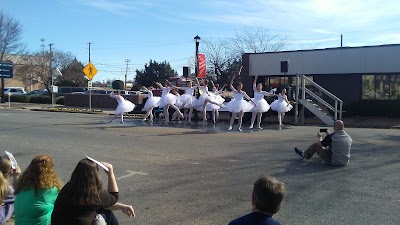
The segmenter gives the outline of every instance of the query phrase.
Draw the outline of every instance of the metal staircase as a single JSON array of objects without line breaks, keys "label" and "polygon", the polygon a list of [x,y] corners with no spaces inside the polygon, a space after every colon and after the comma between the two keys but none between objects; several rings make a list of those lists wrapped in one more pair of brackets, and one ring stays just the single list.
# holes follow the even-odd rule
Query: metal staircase
[{"label": "metal staircase", "polygon": [[[343,101],[319,85],[304,75],[296,74],[296,91],[294,96],[296,101],[295,108],[295,124],[300,124],[304,123],[304,112],[305,108],[307,109],[316,116],[320,119],[327,125],[332,126],[335,120],[342,119],[342,115]],[[306,82],[309,87],[313,89],[317,89],[319,93],[323,94],[328,97],[326,101],[320,96],[316,94],[306,86]],[[299,107],[300,103],[303,106],[299,113]]]}]

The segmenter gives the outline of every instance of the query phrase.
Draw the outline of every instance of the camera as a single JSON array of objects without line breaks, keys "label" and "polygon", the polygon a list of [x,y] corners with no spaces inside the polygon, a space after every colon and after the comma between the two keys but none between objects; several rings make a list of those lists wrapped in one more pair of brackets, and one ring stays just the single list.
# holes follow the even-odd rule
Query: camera
[{"label": "camera", "polygon": [[321,127],[320,132],[327,132],[328,130],[328,128],[322,128]]}]

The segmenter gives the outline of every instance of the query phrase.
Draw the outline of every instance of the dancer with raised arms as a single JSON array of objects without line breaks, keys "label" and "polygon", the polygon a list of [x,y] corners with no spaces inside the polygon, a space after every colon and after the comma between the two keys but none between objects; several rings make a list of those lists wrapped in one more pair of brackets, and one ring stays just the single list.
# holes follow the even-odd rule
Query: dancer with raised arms
[{"label": "dancer with raised arms", "polygon": [[160,101],[161,97],[155,96],[153,96],[153,92],[151,92],[155,89],[151,86],[148,88],[147,88],[143,86],[142,88],[146,90],[147,94],[147,100],[142,110],[147,112],[144,117],[143,120],[144,122],[149,116],[149,121],[152,122],[153,120],[153,110],[154,108],[159,106]]},{"label": "dancer with raised arms", "polygon": [[114,116],[109,123],[112,123],[119,115],[121,119],[121,123],[124,123],[123,116],[124,113],[133,111],[136,106],[136,105],[131,102],[128,100],[124,99],[121,95],[120,90],[118,90],[110,93],[110,97],[111,97],[117,100],[118,104],[118,105],[115,111]]},{"label": "dancer with raised arms", "polygon": [[[234,121],[238,114],[239,114],[239,126],[238,130],[242,132],[242,121],[244,113],[245,112],[250,112],[254,106],[252,105],[257,106],[257,105],[243,90],[242,92],[243,84],[239,81],[236,85],[236,90],[233,85],[234,78],[235,80],[235,75],[233,75],[230,82],[230,87],[234,93],[234,97],[226,106],[227,108],[232,114],[229,127],[228,130],[232,130],[233,125]],[[252,102],[253,104],[254,105],[243,99],[245,98]]]},{"label": "dancer with raised arms", "polygon": [[[225,99],[219,95],[225,89],[226,85],[226,83],[220,90],[218,84],[213,84],[215,83],[211,80],[210,80],[213,90],[211,94],[211,95],[215,102],[217,102],[221,104],[223,104],[223,102],[225,102]],[[213,123],[215,124],[219,117],[219,112],[220,106],[212,104],[208,104],[206,109],[212,111],[212,115]]]},{"label": "dancer with raised arms", "polygon": [[157,82],[156,84],[162,89],[162,93],[161,98],[159,105],[160,108],[163,108],[166,122],[169,122],[169,113],[168,111],[169,107],[173,108],[174,110],[178,112],[179,116],[183,118],[184,116],[179,109],[175,104],[177,101],[177,96],[174,95],[170,93],[171,89],[174,88],[178,88],[170,84],[169,80],[165,82],[165,88],[161,83]]},{"label": "dancer with raised arms", "polygon": [[203,121],[207,121],[207,119],[206,108],[208,103],[216,105],[220,107],[224,107],[225,106],[221,103],[216,102],[211,96],[210,92],[208,90],[208,80],[204,79],[203,81],[203,85],[200,85],[196,77],[196,81],[199,88],[202,93],[197,103],[197,109],[201,108],[201,109],[203,113]]},{"label": "dancer with raised arms", "polygon": [[278,96],[278,99],[271,103],[271,109],[278,112],[278,117],[279,125],[280,127],[284,126],[283,124],[283,120],[286,112],[290,111],[293,107],[289,102],[287,97],[286,94],[286,89],[284,88]]},{"label": "dancer with raised arms", "polygon": [[256,75],[254,79],[253,86],[254,97],[253,100],[256,104],[258,106],[254,106],[252,110],[252,114],[251,123],[249,128],[252,129],[256,118],[257,116],[257,128],[262,130],[261,125],[262,114],[266,112],[270,109],[270,105],[268,103],[264,98],[264,96],[276,96],[275,94],[271,94],[265,91],[262,91],[263,86],[262,83],[257,84],[258,75]]},{"label": "dancer with raised arms", "polygon": [[184,114],[186,120],[190,123],[192,118],[194,106],[195,108],[197,105],[197,99],[194,95],[195,90],[197,87],[197,85],[193,85],[192,81],[190,81],[187,83],[187,87],[181,89],[185,90],[185,93],[181,96],[181,100],[183,104]]}]

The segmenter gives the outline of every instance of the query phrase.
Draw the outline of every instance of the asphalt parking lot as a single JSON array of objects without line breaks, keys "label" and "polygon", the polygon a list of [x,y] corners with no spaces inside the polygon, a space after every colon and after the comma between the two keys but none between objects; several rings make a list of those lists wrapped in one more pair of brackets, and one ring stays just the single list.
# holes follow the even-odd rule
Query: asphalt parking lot
[{"label": "asphalt parking lot", "polygon": [[346,129],[353,139],[352,157],[349,165],[342,168],[327,167],[316,157],[308,161],[299,160],[294,154],[293,147],[305,148],[316,140],[317,126],[295,126],[287,125],[281,130],[274,124],[265,124],[263,130],[227,131],[227,122],[221,122],[216,125],[200,122],[189,125],[183,122],[174,122],[167,124],[157,121],[152,124],[138,120],[127,119],[125,124],[113,123],[108,125],[109,115],[99,115],[40,112],[0,109],[0,149],[13,152],[22,168],[26,168],[30,161],[36,154],[45,153],[54,156],[56,168],[62,180],[66,183],[77,162],[86,155],[112,163],[115,169],[121,194],[121,201],[133,205],[137,215],[136,219],[130,220],[121,213],[116,212],[122,224],[226,224],[232,219],[249,212],[251,208],[251,191],[253,182],[261,175],[272,175],[286,184],[287,194],[282,208],[275,217],[283,224],[337,225],[342,224],[379,224],[390,225],[400,224],[398,213],[400,209],[399,175],[400,167],[399,147],[400,143],[400,130],[392,129],[350,128]]}]

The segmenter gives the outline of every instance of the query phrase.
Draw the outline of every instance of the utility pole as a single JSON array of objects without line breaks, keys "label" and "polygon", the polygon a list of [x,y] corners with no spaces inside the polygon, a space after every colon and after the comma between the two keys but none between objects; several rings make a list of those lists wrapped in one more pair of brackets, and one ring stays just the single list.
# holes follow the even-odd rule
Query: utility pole
[{"label": "utility pole", "polygon": [[[91,92],[92,86],[91,82],[93,81],[91,80],[89,80],[88,83],[89,99],[89,111],[92,111],[92,99],[91,101],[92,96]],[[89,64],[91,61],[91,46],[92,42],[88,42],[89,49],[88,47],[88,49],[89,51],[88,50],[89,56]]]},{"label": "utility pole", "polygon": [[341,39],[341,43],[340,47],[343,47],[343,35],[341,33],[340,37]]},{"label": "utility pole", "polygon": [[46,39],[42,38],[41,38],[40,42],[41,40],[41,45],[40,46],[42,49],[42,55],[45,51],[45,40]]},{"label": "utility pole", "polygon": [[89,62],[91,62],[91,57],[90,59],[91,55],[91,44],[94,44],[92,42],[88,42],[89,48]]},{"label": "utility pole", "polygon": [[53,79],[52,62],[52,47],[54,44],[55,43],[50,43],[49,46],[50,50],[49,57],[50,58],[49,65],[50,69],[49,67],[51,82],[51,86],[50,91],[51,89],[52,106],[54,109],[54,89],[53,84],[54,86]]},{"label": "utility pole", "polygon": [[130,60],[129,59],[125,59],[126,65],[126,67],[125,79],[124,88],[125,92],[126,90],[127,77],[128,69],[130,67],[128,67]]}]

